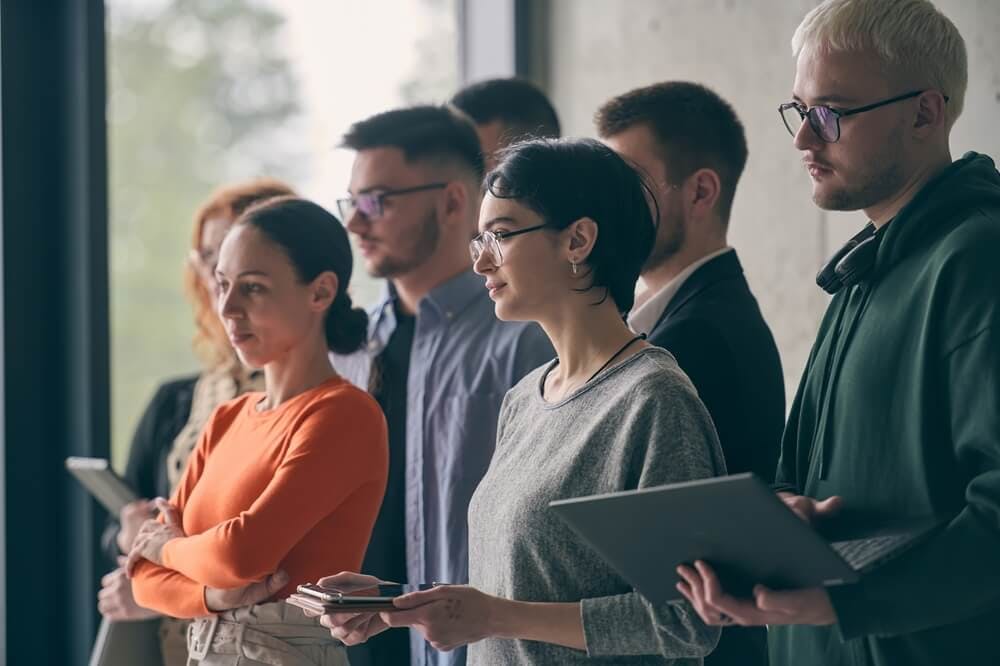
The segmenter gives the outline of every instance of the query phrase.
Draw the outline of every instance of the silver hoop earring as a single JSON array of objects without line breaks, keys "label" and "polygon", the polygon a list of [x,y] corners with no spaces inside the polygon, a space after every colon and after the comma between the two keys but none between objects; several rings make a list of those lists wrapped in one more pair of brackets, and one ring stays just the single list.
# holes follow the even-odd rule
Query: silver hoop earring
[{"label": "silver hoop earring", "polygon": [[571,267],[572,273],[575,277],[576,276],[578,275],[578,264],[575,262],[571,262]]}]

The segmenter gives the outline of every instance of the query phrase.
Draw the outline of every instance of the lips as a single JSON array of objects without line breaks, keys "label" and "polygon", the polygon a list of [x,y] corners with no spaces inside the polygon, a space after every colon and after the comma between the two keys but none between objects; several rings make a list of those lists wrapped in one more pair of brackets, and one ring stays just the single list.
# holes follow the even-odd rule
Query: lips
[{"label": "lips", "polygon": [[820,163],[807,161],[803,163],[811,177],[815,179],[823,177],[832,174],[832,170],[830,167]]},{"label": "lips", "polygon": [[360,252],[365,255],[371,254],[374,250],[378,242],[372,239],[362,238],[358,238],[357,244]]},{"label": "lips", "polygon": [[233,346],[240,346],[245,344],[254,338],[253,334],[245,332],[229,332],[229,338]]},{"label": "lips", "polygon": [[490,297],[493,297],[501,290],[506,286],[506,283],[492,282],[488,281],[485,285],[488,290]]},{"label": "lips", "polygon": [[817,159],[815,154],[811,152],[804,152],[801,157],[802,162],[808,173],[814,178],[822,177],[831,174],[833,171],[832,167],[821,160]]}]

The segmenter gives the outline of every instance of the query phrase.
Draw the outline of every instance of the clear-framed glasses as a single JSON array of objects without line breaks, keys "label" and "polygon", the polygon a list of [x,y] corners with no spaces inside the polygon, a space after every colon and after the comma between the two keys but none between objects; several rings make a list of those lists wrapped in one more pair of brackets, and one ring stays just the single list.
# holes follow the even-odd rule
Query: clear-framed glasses
[{"label": "clear-framed glasses", "polygon": [[379,219],[384,214],[384,200],[390,197],[403,195],[447,187],[448,183],[444,182],[437,182],[417,186],[392,190],[385,190],[361,193],[355,196],[337,199],[337,206],[344,224],[351,219],[355,213],[359,213],[369,220]]},{"label": "clear-framed glasses", "polygon": [[[836,109],[826,105],[819,105],[808,107],[794,101],[781,104],[778,108],[779,113],[787,130],[794,137],[807,119],[813,132],[823,141],[829,143],[836,143],[840,137],[840,119],[849,116],[865,112],[904,100],[913,98],[923,94],[927,90],[917,90],[867,105],[850,109]],[[945,103],[950,98],[944,96]]]},{"label": "clear-framed glasses", "polygon": [[501,246],[502,240],[548,227],[547,223],[512,231],[483,231],[471,240],[469,245],[470,253],[473,263],[477,262],[483,254],[490,254],[495,266],[500,266],[503,261]]}]

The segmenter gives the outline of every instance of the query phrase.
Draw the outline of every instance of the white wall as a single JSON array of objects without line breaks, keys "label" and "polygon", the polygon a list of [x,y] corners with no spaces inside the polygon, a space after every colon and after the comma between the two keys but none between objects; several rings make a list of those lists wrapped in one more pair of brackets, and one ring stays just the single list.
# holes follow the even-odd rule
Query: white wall
[{"label": "white wall", "polygon": [[[795,66],[789,43],[796,26],[815,0],[549,0],[548,83],[567,135],[593,136],[592,114],[603,101],[632,88],[664,80],[695,80],[712,88],[733,105],[746,127],[750,157],[736,197],[729,240],[740,252],[750,284],[775,335],[782,357],[790,402],[828,298],[813,282],[818,267],[841,243],[864,224],[862,215],[822,212],[811,203],[808,178],[775,109],[789,98]],[[971,149],[1000,157],[1000,0],[939,0],[938,7],[956,23],[968,46],[970,78],[965,110],[952,133],[952,150],[956,157]]]}]

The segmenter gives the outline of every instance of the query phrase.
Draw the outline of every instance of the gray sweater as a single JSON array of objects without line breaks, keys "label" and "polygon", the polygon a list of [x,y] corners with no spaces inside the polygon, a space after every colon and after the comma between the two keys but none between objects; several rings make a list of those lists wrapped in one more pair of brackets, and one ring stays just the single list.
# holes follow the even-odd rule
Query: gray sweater
[{"label": "gray sweater", "polygon": [[489,639],[469,646],[469,666],[504,664],[627,664],[631,665],[696,664],[716,646],[719,630],[705,626],[686,602],[651,606],[546,506],[552,500],[647,487],[725,474],[725,466],[715,429],[691,382],[670,353],[652,346],[607,370],[558,403],[547,403],[542,396],[542,384],[553,363],[535,370],[509,391],[501,407],[496,450],[489,469],[473,497],[469,511],[470,584],[487,593],[510,599],[541,602],[580,602],[587,653],[546,643],[516,640]]}]

